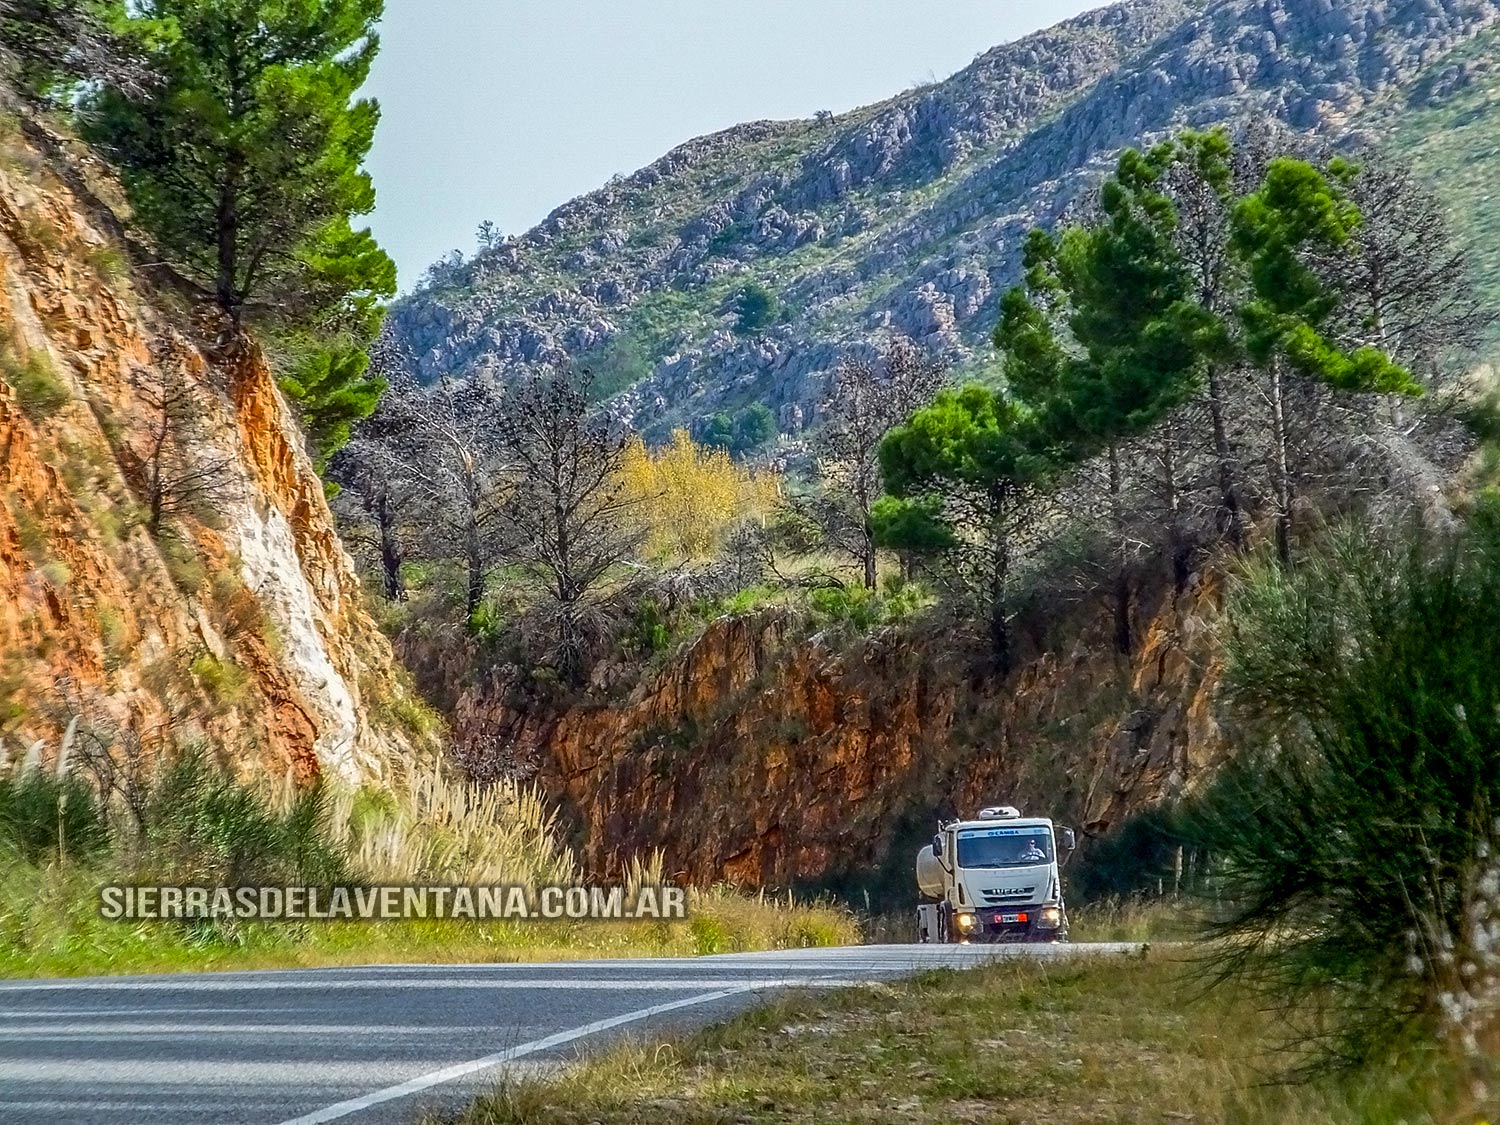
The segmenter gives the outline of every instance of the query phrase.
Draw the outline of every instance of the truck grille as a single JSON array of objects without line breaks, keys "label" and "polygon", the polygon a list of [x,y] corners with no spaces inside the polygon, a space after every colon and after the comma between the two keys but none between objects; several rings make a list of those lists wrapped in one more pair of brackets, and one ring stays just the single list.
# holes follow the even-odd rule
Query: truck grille
[{"label": "truck grille", "polygon": [[1003,892],[991,889],[983,889],[979,892],[986,904],[991,905],[1013,900],[1026,899],[1033,895],[1035,891],[1035,886],[1010,888]]}]

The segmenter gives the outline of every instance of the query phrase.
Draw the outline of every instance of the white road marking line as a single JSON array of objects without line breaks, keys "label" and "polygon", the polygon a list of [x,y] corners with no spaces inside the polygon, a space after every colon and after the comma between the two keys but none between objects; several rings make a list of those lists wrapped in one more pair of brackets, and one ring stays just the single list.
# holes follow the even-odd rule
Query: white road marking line
[{"label": "white road marking line", "polygon": [[124,980],[86,984],[72,983],[25,984],[0,989],[0,994],[11,992],[68,992],[73,991],[124,992],[225,992],[331,990],[529,990],[686,991],[731,986],[743,989],[791,987],[795,986],[842,987],[866,981],[844,976],[801,975],[786,977],[760,977],[742,980],[731,977],[632,979],[586,978],[507,978],[442,981],[388,978],[367,980],[227,981],[204,978],[143,981]]},{"label": "white road marking line", "polygon": [[753,984],[731,988],[657,1005],[598,1021],[500,1051],[476,1060],[448,1067],[366,1095],[335,1104],[281,1123],[281,1125],[316,1125],[350,1115],[375,1105],[405,1097],[503,1063],[569,1043],[596,1033],[656,1015],[729,997],[753,990]]}]

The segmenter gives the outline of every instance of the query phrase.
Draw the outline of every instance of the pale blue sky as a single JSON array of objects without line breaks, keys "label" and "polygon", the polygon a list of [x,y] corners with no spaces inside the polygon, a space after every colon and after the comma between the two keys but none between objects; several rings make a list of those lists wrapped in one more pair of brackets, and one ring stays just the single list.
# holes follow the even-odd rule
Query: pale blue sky
[{"label": "pale blue sky", "polygon": [[454,247],[472,251],[474,230],[483,219],[493,219],[506,234],[524,232],[560,203],[603,184],[613,173],[634,171],[687,139],[751,119],[806,117],[823,108],[840,111],[883,99],[912,85],[951,74],[989,48],[1098,5],[1100,0],[387,0],[380,56],[367,91],[380,99],[385,115],[370,162],[380,199],[373,230],[400,265],[403,290],[409,288],[431,262]]}]

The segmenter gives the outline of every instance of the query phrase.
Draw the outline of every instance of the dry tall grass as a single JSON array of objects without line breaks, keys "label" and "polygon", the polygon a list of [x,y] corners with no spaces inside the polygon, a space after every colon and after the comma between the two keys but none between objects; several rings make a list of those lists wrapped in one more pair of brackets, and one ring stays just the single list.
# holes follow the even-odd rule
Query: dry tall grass
[{"label": "dry tall grass", "polygon": [[412,764],[386,789],[336,792],[327,808],[327,835],[363,877],[380,884],[422,883],[523,884],[536,886],[572,882],[578,873],[572,852],[561,843],[557,817],[534,789],[510,781],[480,788],[456,777],[436,763]]}]

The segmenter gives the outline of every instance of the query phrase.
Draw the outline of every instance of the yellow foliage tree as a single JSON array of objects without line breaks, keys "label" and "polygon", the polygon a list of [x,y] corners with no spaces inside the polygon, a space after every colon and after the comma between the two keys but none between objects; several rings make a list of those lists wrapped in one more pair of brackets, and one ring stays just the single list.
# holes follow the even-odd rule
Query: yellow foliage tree
[{"label": "yellow foliage tree", "polygon": [[645,526],[647,551],[657,557],[677,557],[687,560],[707,557],[720,545],[734,524],[744,519],[765,517],[779,500],[781,489],[780,475],[770,472],[755,472],[735,464],[723,449],[698,445],[683,428],[673,432],[671,443],[659,450],[649,450],[638,436],[625,449],[620,470],[624,492],[634,501],[630,511]]}]

